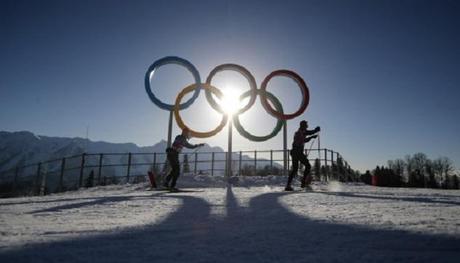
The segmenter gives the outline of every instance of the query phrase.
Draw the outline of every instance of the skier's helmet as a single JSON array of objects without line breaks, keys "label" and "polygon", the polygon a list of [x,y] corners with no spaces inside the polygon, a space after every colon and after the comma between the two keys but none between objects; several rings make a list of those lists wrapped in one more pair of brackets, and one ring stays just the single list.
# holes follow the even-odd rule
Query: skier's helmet
[{"label": "skier's helmet", "polygon": [[185,127],[182,131],[182,135],[186,136],[188,139],[190,136],[190,132],[189,128],[186,127],[186,129]]},{"label": "skier's helmet", "polygon": [[304,120],[303,119],[300,123],[300,128],[307,128],[308,126],[308,122]]}]

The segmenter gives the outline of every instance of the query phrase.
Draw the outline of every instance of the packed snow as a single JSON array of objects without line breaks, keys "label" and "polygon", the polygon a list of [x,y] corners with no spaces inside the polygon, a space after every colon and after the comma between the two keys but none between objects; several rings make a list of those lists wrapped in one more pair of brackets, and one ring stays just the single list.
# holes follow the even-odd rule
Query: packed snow
[{"label": "packed snow", "polygon": [[25,197],[0,200],[0,262],[224,262],[458,262],[460,257],[460,190],[445,190],[371,187],[366,185],[334,182],[324,183],[315,182],[310,191],[283,192],[285,178],[275,176],[243,178],[233,178],[231,187],[222,177],[196,176],[183,176],[177,183],[185,192],[148,191],[147,184],[104,186],[41,197]]}]

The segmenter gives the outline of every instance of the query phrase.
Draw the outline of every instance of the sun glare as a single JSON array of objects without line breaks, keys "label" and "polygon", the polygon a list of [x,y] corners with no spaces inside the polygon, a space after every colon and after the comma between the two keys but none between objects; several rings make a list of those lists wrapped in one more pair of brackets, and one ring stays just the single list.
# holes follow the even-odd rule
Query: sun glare
[{"label": "sun glare", "polygon": [[227,113],[231,115],[237,111],[239,110],[239,94],[233,88],[229,87],[223,91],[224,95],[222,100],[221,103],[222,109]]}]

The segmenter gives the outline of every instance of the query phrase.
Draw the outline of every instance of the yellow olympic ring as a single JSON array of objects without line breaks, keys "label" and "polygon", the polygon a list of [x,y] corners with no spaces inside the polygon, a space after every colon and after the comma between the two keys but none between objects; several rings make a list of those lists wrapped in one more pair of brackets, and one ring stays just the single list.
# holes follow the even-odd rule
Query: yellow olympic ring
[{"label": "yellow olympic ring", "polygon": [[[228,120],[228,114],[224,114],[220,123],[215,129],[208,132],[201,132],[195,131],[186,126],[181,117],[179,113],[179,106],[183,97],[188,93],[193,92],[197,87],[197,83],[189,85],[185,88],[177,95],[175,103],[174,111],[174,115],[177,123],[180,128],[183,129],[187,128],[190,132],[190,135],[197,138],[207,138],[215,135],[222,130],[225,126]],[[206,90],[211,92],[215,94],[219,99],[222,99],[223,95],[221,91],[215,87],[210,84],[202,83],[199,85]]]}]

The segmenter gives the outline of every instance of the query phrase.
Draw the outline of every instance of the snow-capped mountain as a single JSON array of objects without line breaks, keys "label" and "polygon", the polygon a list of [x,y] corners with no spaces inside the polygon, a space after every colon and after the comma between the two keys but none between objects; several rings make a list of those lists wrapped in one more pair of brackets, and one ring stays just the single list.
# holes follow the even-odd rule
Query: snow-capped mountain
[{"label": "snow-capped mountain", "polygon": [[[28,164],[33,164],[50,160],[79,155],[83,153],[97,154],[104,153],[104,164],[126,164],[128,155],[109,155],[115,153],[145,153],[145,155],[133,155],[132,163],[152,163],[154,152],[160,153],[157,157],[156,162],[161,163],[165,161],[165,157],[164,153],[168,142],[163,140],[152,146],[140,147],[133,143],[112,143],[100,141],[95,142],[84,138],[77,138],[53,137],[37,135],[27,131],[12,132],[0,131],[0,171],[4,171]],[[197,170],[209,170],[211,166],[211,154],[204,154],[212,152],[216,153],[216,161],[214,165],[215,170],[223,170],[226,163],[221,160],[225,159],[223,148],[217,147],[212,147],[206,144],[204,147],[200,148],[199,163],[197,163]],[[126,167],[121,166],[113,169],[109,172],[115,176],[126,174]],[[57,161],[53,164],[48,165],[46,169],[55,171],[59,169],[60,162]],[[76,166],[80,165],[78,157],[74,160],[68,160],[66,167]],[[86,165],[97,165],[97,157],[93,155],[93,158],[87,158]],[[133,167],[133,173],[139,172],[143,174],[147,167]],[[188,158],[192,169],[194,168],[193,162],[194,157],[189,154]],[[249,162],[254,159],[248,156],[243,156],[244,162]],[[238,160],[238,155],[233,153],[233,160]],[[183,153],[189,153],[194,150],[185,149]],[[274,165],[279,168],[278,164]]]},{"label": "snow-capped mountain", "polygon": [[57,137],[39,136],[27,131],[13,132],[8,132],[0,131],[0,171],[27,164],[36,163],[59,158],[81,154],[85,152],[90,153],[118,153],[137,152],[142,153],[158,151],[163,151],[167,143],[163,141],[151,147],[139,147],[132,143],[119,143],[95,142],[81,138],[71,138]]}]

